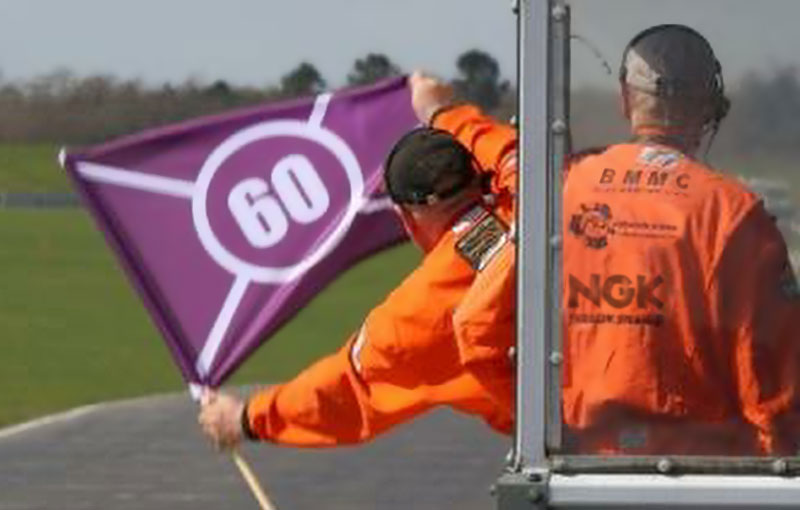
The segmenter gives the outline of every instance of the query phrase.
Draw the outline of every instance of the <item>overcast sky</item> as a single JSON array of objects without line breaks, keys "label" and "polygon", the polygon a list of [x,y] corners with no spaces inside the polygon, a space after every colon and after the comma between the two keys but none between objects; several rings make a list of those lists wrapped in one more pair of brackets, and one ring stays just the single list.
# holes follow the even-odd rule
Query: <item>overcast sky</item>
[{"label": "overcast sky", "polygon": [[[342,85],[354,59],[370,52],[384,52],[406,69],[422,66],[445,76],[455,75],[454,61],[462,51],[476,47],[488,51],[499,60],[504,77],[513,78],[515,74],[515,23],[508,0],[29,0],[0,0],[0,68],[6,80],[22,80],[60,68],[68,68],[80,74],[109,73],[128,78],[141,78],[147,82],[180,81],[190,76],[206,80],[224,79],[239,84],[264,85],[272,83],[303,59],[315,64],[333,87]],[[574,31],[591,40],[604,53],[615,70],[624,44],[640,29],[656,23],[685,22],[704,32],[714,45],[732,83],[748,69],[766,70],[779,65],[800,65],[799,0],[574,0]],[[576,66],[575,82],[614,85],[614,81],[585,47],[576,44],[573,49]]]}]

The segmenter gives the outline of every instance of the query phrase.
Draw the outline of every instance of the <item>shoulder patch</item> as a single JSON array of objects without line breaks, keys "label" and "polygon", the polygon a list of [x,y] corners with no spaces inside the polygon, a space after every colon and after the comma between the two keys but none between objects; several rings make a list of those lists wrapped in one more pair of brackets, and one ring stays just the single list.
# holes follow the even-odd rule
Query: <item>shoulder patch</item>
[{"label": "shoulder patch", "polygon": [[363,349],[367,341],[366,330],[366,323],[364,323],[360,329],[356,339],[351,346],[350,355],[350,360],[357,374],[362,374],[362,365],[360,359],[361,352]]},{"label": "shoulder patch", "polygon": [[488,211],[483,210],[483,214],[475,221],[471,222],[470,228],[458,239],[455,247],[460,256],[466,260],[475,271],[481,271],[500,250],[509,239],[508,229],[499,219]]}]

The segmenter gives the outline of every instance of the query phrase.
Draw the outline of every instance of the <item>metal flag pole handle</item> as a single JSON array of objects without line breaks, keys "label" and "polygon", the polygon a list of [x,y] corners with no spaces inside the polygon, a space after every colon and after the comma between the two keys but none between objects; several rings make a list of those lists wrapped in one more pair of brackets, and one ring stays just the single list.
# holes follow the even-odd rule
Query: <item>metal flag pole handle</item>
[{"label": "metal flag pole handle", "polygon": [[261,510],[277,510],[270,500],[260,482],[246,460],[238,449],[235,449],[230,452],[233,460],[250,489],[253,495],[258,502]]}]

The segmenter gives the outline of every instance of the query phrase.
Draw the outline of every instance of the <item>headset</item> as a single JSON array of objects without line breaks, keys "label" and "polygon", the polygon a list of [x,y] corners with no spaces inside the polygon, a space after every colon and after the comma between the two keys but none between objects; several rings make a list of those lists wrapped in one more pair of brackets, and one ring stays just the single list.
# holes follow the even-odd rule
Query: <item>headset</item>
[{"label": "headset", "polygon": [[[707,126],[715,137],[723,119],[728,116],[731,106],[731,102],[725,94],[725,86],[722,71],[722,65],[716,57],[712,47],[706,38],[697,31],[685,25],[673,24],[663,24],[646,29],[634,37],[626,47],[623,53],[619,76],[619,80],[623,87],[631,85],[627,83],[628,70],[626,64],[630,52],[642,41],[652,35],[665,30],[680,30],[700,40],[706,47],[714,59],[714,76],[711,90],[713,105],[713,112]],[[663,83],[659,80],[656,84],[656,94],[667,96],[674,94],[673,84]]]}]

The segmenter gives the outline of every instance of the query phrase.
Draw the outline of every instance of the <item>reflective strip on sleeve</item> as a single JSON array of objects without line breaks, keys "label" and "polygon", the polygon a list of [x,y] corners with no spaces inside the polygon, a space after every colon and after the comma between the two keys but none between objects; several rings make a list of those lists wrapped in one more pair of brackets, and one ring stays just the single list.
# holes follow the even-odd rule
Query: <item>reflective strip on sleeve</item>
[{"label": "reflective strip on sleeve", "polygon": [[365,325],[362,325],[357,339],[353,344],[351,348],[350,354],[351,362],[357,373],[361,374],[362,368],[360,360],[360,355],[361,351],[366,343],[366,339]]},{"label": "reflective strip on sleeve", "polygon": [[499,167],[505,170],[509,166],[511,171],[516,170],[517,163],[518,157],[516,151],[510,153],[503,157],[500,163]]}]

